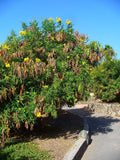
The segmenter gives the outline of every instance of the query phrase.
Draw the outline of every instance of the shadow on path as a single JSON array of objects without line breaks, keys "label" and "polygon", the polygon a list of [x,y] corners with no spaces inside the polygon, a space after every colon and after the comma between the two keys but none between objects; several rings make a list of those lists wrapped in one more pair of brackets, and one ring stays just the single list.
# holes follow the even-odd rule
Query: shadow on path
[{"label": "shadow on path", "polygon": [[89,125],[90,129],[90,135],[93,136],[91,135],[96,135],[100,133],[105,134],[109,133],[107,132],[111,132],[114,130],[111,128],[111,124],[115,123],[120,122],[120,119],[115,118],[101,114],[96,114],[83,109],[79,109],[74,108],[70,109],[67,109],[67,111],[69,111],[78,115],[82,117],[87,118],[87,121]]}]

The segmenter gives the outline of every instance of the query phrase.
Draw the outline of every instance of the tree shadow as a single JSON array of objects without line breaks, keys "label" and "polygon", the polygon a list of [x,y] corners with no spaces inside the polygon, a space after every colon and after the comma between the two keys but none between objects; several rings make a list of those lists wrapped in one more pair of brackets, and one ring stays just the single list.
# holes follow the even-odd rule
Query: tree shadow
[{"label": "tree shadow", "polygon": [[[100,133],[105,134],[110,133],[108,132],[113,132],[113,130],[111,126],[113,123],[117,123],[120,122],[120,119],[114,118],[107,116],[101,115],[97,115],[84,109],[68,108],[66,110],[62,111],[62,113],[55,119],[51,117],[47,123],[43,126],[38,123],[35,124],[33,131],[27,130],[26,131],[25,127],[20,128],[15,134],[11,134],[17,137],[12,142],[6,144],[6,146],[12,145],[18,143],[29,141],[31,141],[37,138],[41,139],[39,140],[50,139],[64,137],[64,139],[68,139],[72,137],[73,139],[77,139],[78,135],[83,128],[83,121],[82,117],[87,119],[88,125],[89,123],[90,133],[90,137],[91,137]],[[27,157],[23,157],[23,159],[25,158]],[[6,153],[9,154],[11,153]]]},{"label": "tree shadow", "polygon": [[[28,130],[24,127],[26,126],[21,125],[21,128],[17,130],[17,129],[12,130],[10,136],[11,137],[16,137],[14,141],[12,143],[16,144],[17,142],[24,141],[30,141],[36,138],[44,139],[49,138],[49,139],[51,138],[64,137],[64,139],[67,139],[71,137],[72,135],[72,138],[77,139],[77,137],[79,133],[83,128],[84,123],[82,118],[69,112],[65,111],[61,111],[57,118],[55,119],[52,117],[51,117],[48,122],[47,119],[44,119],[44,121],[42,121],[42,123],[38,120],[35,124],[33,129],[31,132],[29,128]],[[44,122],[45,120],[46,122],[45,124]]]},{"label": "tree shadow", "polygon": [[84,109],[76,109],[72,108],[74,109],[67,109],[67,111],[71,112],[87,119],[87,120],[90,130],[91,137],[92,135],[96,135],[100,133],[105,134],[109,133],[107,132],[111,132],[114,130],[111,127],[112,124],[115,123],[120,122],[120,119],[116,118],[115,118],[101,114],[94,114],[93,112],[87,111],[87,110],[83,108]]},{"label": "tree shadow", "polygon": [[[12,140],[6,143],[5,146],[5,147],[9,147],[10,145],[14,145],[19,143],[32,141],[32,140],[36,139],[43,140],[48,139],[52,139],[56,140],[56,138],[61,138],[61,137],[65,139],[72,139],[70,138],[77,140],[77,138],[79,133],[83,128],[83,119],[78,116],[71,113],[65,111],[61,111],[61,112],[56,119],[55,119],[51,117],[48,122],[44,125],[41,125],[39,122],[39,120],[35,125],[33,131],[27,130],[26,130],[24,126],[21,125],[21,128],[17,130],[17,132],[13,130],[10,137]],[[4,157],[4,160],[11,154],[10,152],[2,153],[0,150],[0,159]],[[25,157],[21,157],[19,158],[26,159],[26,157]]]}]

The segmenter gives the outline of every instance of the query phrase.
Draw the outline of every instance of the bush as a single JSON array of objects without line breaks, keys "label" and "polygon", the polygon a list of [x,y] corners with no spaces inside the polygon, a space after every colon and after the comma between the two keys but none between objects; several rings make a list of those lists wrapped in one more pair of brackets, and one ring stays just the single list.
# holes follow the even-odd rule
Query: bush
[{"label": "bush", "polygon": [[97,97],[99,97],[101,100],[109,102],[114,101],[120,102],[120,60],[111,59],[113,58],[111,57],[110,57],[105,60],[105,61],[101,63],[96,67],[95,67],[91,73],[92,83],[92,87],[93,91]]},{"label": "bush", "polygon": [[1,67],[0,76],[0,120],[1,125],[0,128],[0,134],[2,138],[3,143],[7,135],[8,137],[11,128],[19,128],[24,122],[26,129],[32,129],[37,119],[41,120],[42,118],[50,116],[57,117],[57,112],[61,107],[62,105],[67,103],[69,107],[70,106],[74,105],[75,102],[80,99],[85,99],[89,96],[90,88],[90,72],[93,67],[97,65],[99,60],[101,60],[102,56],[102,51],[103,49],[101,45],[94,41],[88,44],[88,36],[83,35],[78,33],[78,31],[74,32],[73,26],[71,21],[66,20],[66,25],[62,24],[61,18],[56,18],[56,22],[51,18],[42,20],[40,28],[38,25],[38,23],[35,19],[28,25],[22,22],[22,31],[19,31],[20,35],[18,37],[12,30],[10,35],[4,44],[0,46],[0,69]]}]

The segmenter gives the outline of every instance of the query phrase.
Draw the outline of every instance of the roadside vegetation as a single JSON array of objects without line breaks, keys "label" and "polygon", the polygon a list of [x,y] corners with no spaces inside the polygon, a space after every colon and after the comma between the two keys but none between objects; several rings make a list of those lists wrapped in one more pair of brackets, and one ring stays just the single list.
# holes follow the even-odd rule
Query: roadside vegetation
[{"label": "roadside vegetation", "polygon": [[29,142],[23,142],[18,140],[14,138],[9,139],[6,143],[6,147],[0,150],[0,159],[3,160],[45,160],[49,159],[49,160],[53,158],[49,155],[49,151],[40,151],[37,143]]},{"label": "roadside vegetation", "polygon": [[40,26],[35,19],[28,24],[22,22],[22,29],[18,35],[12,30],[10,36],[6,40],[4,44],[0,44],[0,128],[1,146],[4,146],[7,137],[9,137],[12,129],[19,129],[23,125],[30,131],[34,129],[34,124],[38,121],[42,123],[43,119],[52,116],[55,118],[62,105],[66,104],[70,107],[79,100],[84,100],[88,99],[90,92],[94,92],[95,96],[106,102],[117,101],[119,102],[120,96],[120,60],[115,59],[115,53],[111,46],[107,45],[104,48],[99,42],[93,41],[90,42],[87,35],[81,34],[77,31],[74,30],[72,22],[66,19],[66,24],[63,24],[62,20],[57,17],[56,20],[52,18],[42,20]]}]

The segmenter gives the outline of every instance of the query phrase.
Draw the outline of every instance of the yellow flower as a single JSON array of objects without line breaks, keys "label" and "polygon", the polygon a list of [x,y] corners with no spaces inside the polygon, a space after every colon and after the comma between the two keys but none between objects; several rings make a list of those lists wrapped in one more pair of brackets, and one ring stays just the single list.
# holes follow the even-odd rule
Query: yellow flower
[{"label": "yellow flower", "polygon": [[76,100],[78,99],[74,99],[74,102],[78,101]]},{"label": "yellow flower", "polygon": [[7,61],[7,63],[5,63],[5,65],[8,69],[10,66],[10,65]]},{"label": "yellow flower", "polygon": [[71,56],[67,56],[68,60],[70,57]]},{"label": "yellow flower", "polygon": [[56,21],[57,23],[61,22],[61,19],[57,17],[56,16]]},{"label": "yellow flower", "polygon": [[9,79],[9,76],[5,76],[5,79]]},{"label": "yellow flower", "polygon": [[48,85],[44,85],[46,86],[43,86],[43,88],[48,88]]},{"label": "yellow flower", "polygon": [[86,62],[82,62],[83,66],[85,63]]},{"label": "yellow flower", "polygon": [[51,16],[48,20],[51,22],[55,21],[54,20]]},{"label": "yellow flower", "polygon": [[36,62],[40,62],[42,61],[38,58],[36,58]]},{"label": "yellow flower", "polygon": [[21,96],[21,101],[23,101],[23,98]]},{"label": "yellow flower", "polygon": [[19,103],[19,100],[16,101]]},{"label": "yellow flower", "polygon": [[68,25],[73,22],[71,20],[70,22],[67,18],[66,23]]},{"label": "yellow flower", "polygon": [[79,40],[82,42],[85,40],[81,39]]},{"label": "yellow flower", "polygon": [[51,40],[54,40],[54,37],[51,37]]},{"label": "yellow flower", "polygon": [[25,35],[26,33],[26,31],[21,31],[19,32],[21,35]]},{"label": "yellow flower", "polygon": [[17,108],[20,110],[21,110],[21,108]]},{"label": "yellow flower", "polygon": [[29,94],[28,90],[26,93]]},{"label": "yellow flower", "polygon": [[3,43],[0,43],[0,47],[2,44]]},{"label": "yellow flower", "polygon": [[55,69],[52,70],[55,71]]},{"label": "yellow flower", "polygon": [[3,47],[3,49],[5,49],[9,50],[11,48],[5,44]]},{"label": "yellow flower", "polygon": [[38,112],[36,116],[39,117],[41,117],[41,112]]},{"label": "yellow flower", "polygon": [[29,57],[25,58],[24,57],[24,62],[25,62],[29,60]]}]

